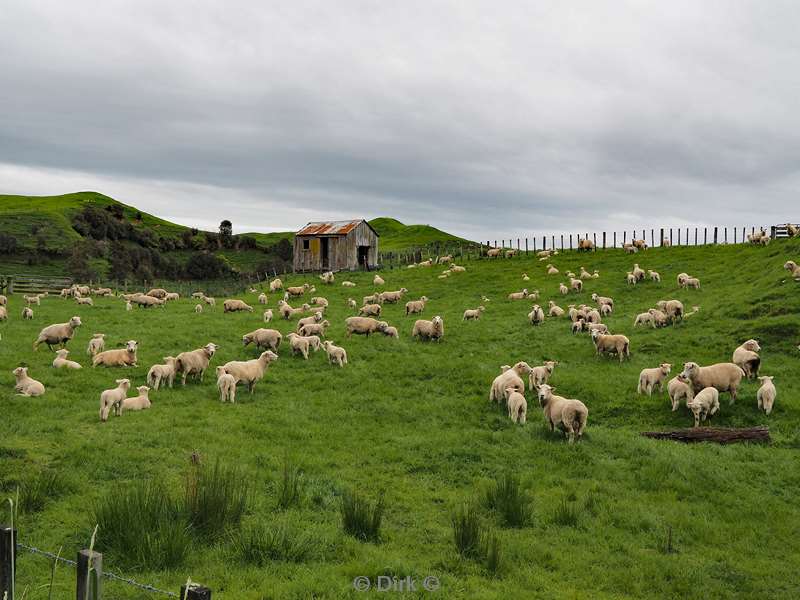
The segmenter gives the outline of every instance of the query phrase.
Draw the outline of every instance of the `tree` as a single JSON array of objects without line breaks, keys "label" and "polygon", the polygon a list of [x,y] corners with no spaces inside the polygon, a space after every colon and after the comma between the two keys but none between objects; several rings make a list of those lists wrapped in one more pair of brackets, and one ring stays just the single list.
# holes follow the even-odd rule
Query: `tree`
[{"label": "tree", "polygon": [[96,272],[90,267],[88,259],[89,251],[83,244],[77,243],[73,245],[71,254],[67,262],[67,270],[72,277],[81,281],[88,281],[96,278]]},{"label": "tree", "polygon": [[17,241],[16,237],[2,233],[0,233],[0,254],[14,254],[17,249]]},{"label": "tree", "polygon": [[228,219],[221,221],[219,228],[219,238],[218,238],[220,245],[229,248],[232,246],[232,237],[233,231],[232,224]]},{"label": "tree", "polygon": [[132,270],[132,264],[130,256],[123,243],[119,242],[114,242],[111,248],[110,259],[110,269],[109,274],[111,278],[118,281],[122,281],[128,278]]}]

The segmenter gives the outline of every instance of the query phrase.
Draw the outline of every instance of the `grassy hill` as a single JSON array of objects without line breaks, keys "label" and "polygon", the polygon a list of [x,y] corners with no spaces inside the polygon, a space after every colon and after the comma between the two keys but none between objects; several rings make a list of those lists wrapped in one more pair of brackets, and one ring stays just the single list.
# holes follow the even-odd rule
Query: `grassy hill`
[{"label": "grassy hill", "polygon": [[[241,334],[263,326],[259,312],[223,314],[220,306],[197,316],[187,298],[159,310],[125,312],[119,299],[97,299],[94,308],[45,297],[32,322],[20,320],[21,298],[11,297],[8,322],[0,323],[0,362],[6,366],[0,386],[0,500],[22,485],[19,540],[69,557],[86,545],[96,522],[95,507],[118,509],[119,524],[147,523],[149,538],[178,564],[143,566],[113,531],[101,528],[96,541],[106,568],[172,590],[191,577],[234,598],[352,597],[355,576],[439,577],[442,598],[797,598],[800,545],[793,526],[800,518],[796,496],[800,442],[800,381],[797,377],[800,336],[800,286],[781,268],[786,259],[800,259],[800,241],[778,241],[765,248],[737,246],[656,248],[632,257],[616,249],[587,254],[563,252],[552,261],[562,272],[599,269],[601,278],[587,281],[583,293],[563,297],[557,292],[562,276],[545,276],[544,264],[532,257],[466,263],[467,271],[440,281],[437,269],[392,270],[382,273],[388,290],[407,286],[410,297],[429,296],[424,317],[443,316],[446,338],[439,344],[411,340],[412,317],[405,316],[402,304],[384,306],[382,318],[399,329],[400,338],[345,336],[346,300],[373,292],[371,273],[348,274],[358,287],[322,286],[314,276],[285,278],[289,286],[311,281],[330,302],[328,338],[347,349],[350,364],[342,369],[328,365],[322,351],[304,360],[280,346],[279,357],[251,396],[241,388],[235,404],[220,404],[212,372],[199,382],[151,393],[153,408],[98,423],[96,398],[123,373],[113,369],[54,370],[48,350],[31,351],[30,344],[42,326],[80,315],[84,323],[71,343],[72,357],[86,364],[85,345],[93,332],[106,332],[108,348],[133,338],[140,342],[138,367],[123,370],[135,386],[143,384],[148,368],[166,356],[214,341],[222,346],[210,366],[257,356],[255,348],[242,348]],[[730,360],[734,347],[752,336],[761,341],[762,374],[774,375],[779,398],[770,417],[756,410],[757,381],[744,382],[735,405],[722,393],[720,413],[710,420],[713,426],[770,426],[772,445],[688,445],[644,439],[639,432],[690,427],[693,419],[685,407],[672,413],[666,394],[636,395],[639,370],[668,362],[678,367],[689,359],[704,364]],[[218,537],[174,527],[184,517],[124,518],[129,493],[142,481],[160,482],[174,499],[181,498],[192,451],[199,452],[205,465],[238,464],[252,492],[243,520]],[[559,361],[551,381],[561,395],[582,400],[590,411],[585,439],[571,447],[546,427],[534,396],[527,391],[528,423],[514,426],[502,407],[487,402],[488,390],[501,365],[523,360],[533,365],[549,359]],[[605,324],[631,339],[631,360],[597,357],[587,334],[572,335],[566,318],[549,318],[538,328],[528,324],[529,301],[507,301],[506,294],[524,287],[541,291],[540,305],[591,303],[591,292],[615,298],[615,309]],[[492,573],[483,560],[457,556],[450,517],[465,503],[474,503],[478,522],[498,537],[503,557],[499,573]],[[342,532],[339,512],[344,491],[356,489],[373,502],[384,489],[386,504],[380,543],[362,542]],[[496,477],[517,473],[533,514],[528,524],[514,528],[485,498]],[[632,327],[634,317],[660,299],[676,298],[701,310],[680,325],[657,329]],[[19,586],[37,590],[50,579],[50,562],[24,552],[18,560]],[[10,369],[23,362],[48,389],[43,399],[15,397]],[[300,500],[280,509],[286,460],[300,468]],[[625,275],[634,262],[661,273],[663,282],[626,286]],[[107,594],[123,600],[143,598],[141,591],[107,580]],[[54,597],[65,597],[74,586],[73,572],[58,569]],[[674,277],[682,270],[701,278],[702,290],[678,290]],[[479,305],[484,294],[491,298],[480,321],[462,322],[463,310]],[[296,323],[279,319],[268,325],[288,334]],[[258,307],[255,293],[238,296]],[[267,306],[274,309],[279,294],[270,294]]]},{"label": "grassy hill", "polygon": [[415,247],[419,247],[438,242],[444,244],[452,243],[457,244],[461,242],[468,243],[464,239],[447,233],[429,225],[406,225],[395,219],[386,217],[381,217],[369,221],[370,225],[377,231],[380,237],[379,243],[381,252],[399,251]]}]

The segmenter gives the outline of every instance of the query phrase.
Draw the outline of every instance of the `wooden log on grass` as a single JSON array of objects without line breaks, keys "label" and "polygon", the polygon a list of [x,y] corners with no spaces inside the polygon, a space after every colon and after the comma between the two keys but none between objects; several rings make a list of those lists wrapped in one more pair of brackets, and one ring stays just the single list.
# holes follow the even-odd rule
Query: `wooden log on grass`
[{"label": "wooden log on grass", "polygon": [[655,439],[680,441],[685,443],[704,442],[713,442],[721,444],[726,444],[744,442],[770,442],[769,429],[766,425],[748,428],[725,428],[703,427],[660,432],[641,432],[642,436]]}]

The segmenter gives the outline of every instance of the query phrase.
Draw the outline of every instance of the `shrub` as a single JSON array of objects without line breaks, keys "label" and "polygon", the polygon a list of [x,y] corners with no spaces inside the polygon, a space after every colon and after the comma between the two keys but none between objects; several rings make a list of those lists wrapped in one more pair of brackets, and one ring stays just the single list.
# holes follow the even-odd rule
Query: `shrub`
[{"label": "shrub", "polygon": [[193,253],[187,262],[185,267],[186,275],[192,279],[216,279],[224,276],[230,274],[230,269],[227,263],[211,253],[205,252]]},{"label": "shrub", "polygon": [[500,478],[496,480],[486,494],[486,504],[488,508],[496,510],[500,515],[507,526],[521,528],[531,523],[532,513],[530,500],[522,489],[518,475],[507,473]]},{"label": "shrub", "polygon": [[378,499],[374,504],[363,498],[356,491],[345,491],[342,496],[341,508],[342,526],[346,533],[360,540],[378,542],[380,538],[380,527],[385,508],[384,493],[380,493]]},{"label": "shrub", "polygon": [[273,561],[302,562],[308,558],[312,553],[316,544],[312,537],[297,531],[294,527],[282,523],[271,527],[260,525],[249,528],[238,535],[232,538],[232,547],[235,553],[242,562],[262,567]]},{"label": "shrub", "polygon": [[480,552],[481,532],[481,527],[476,508],[470,504],[466,504],[461,507],[452,515],[451,520],[455,545],[458,552],[462,557],[469,558],[474,558],[478,556]]},{"label": "shrub", "polygon": [[278,492],[278,500],[277,504],[279,509],[286,509],[294,505],[298,505],[302,502],[303,488],[303,480],[301,470],[286,459],[283,465],[282,477],[279,483]]},{"label": "shrub", "polygon": [[249,483],[245,476],[235,467],[225,467],[218,460],[212,468],[199,464],[192,466],[185,483],[184,512],[193,528],[202,535],[208,537],[216,537],[231,527],[239,525],[248,505],[249,495]]},{"label": "shrub", "polygon": [[16,237],[4,233],[0,233],[0,254],[13,254],[16,252],[18,244]]}]

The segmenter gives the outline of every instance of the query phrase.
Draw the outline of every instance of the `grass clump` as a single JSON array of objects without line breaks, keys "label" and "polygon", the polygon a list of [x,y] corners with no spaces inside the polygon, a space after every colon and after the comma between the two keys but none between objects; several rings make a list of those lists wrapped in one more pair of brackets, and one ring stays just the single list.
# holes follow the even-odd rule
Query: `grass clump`
[{"label": "grass clump", "polygon": [[506,473],[495,481],[487,492],[485,498],[485,503],[487,507],[498,512],[506,526],[517,528],[525,527],[532,522],[532,506],[529,498],[522,488],[519,477],[512,473]]},{"label": "grass clump", "polygon": [[348,490],[343,493],[341,503],[341,511],[342,527],[344,532],[360,540],[376,542],[380,541],[380,529],[385,508],[384,493],[380,493],[376,502],[372,503],[353,490]]},{"label": "grass clump", "polygon": [[474,504],[466,503],[455,511],[451,517],[454,544],[459,555],[464,558],[482,562],[489,573],[493,575],[498,575],[502,567],[502,557],[500,540],[494,532],[481,524],[477,509]]},{"label": "grass clump", "polygon": [[579,522],[580,511],[575,503],[569,501],[565,498],[557,507],[554,514],[553,521],[555,524],[563,526],[576,527]]},{"label": "grass clump", "polygon": [[279,509],[285,510],[293,506],[299,506],[302,501],[304,490],[304,482],[301,470],[287,459],[283,465],[282,476],[278,485],[278,496],[277,505]]},{"label": "grass clump", "polygon": [[38,512],[44,509],[47,502],[56,498],[64,493],[69,487],[65,479],[57,472],[50,470],[46,470],[38,473],[34,476],[24,481],[20,487],[20,495],[19,499],[20,509],[24,512],[29,513]]},{"label": "grass clump", "polygon": [[247,529],[232,539],[232,547],[236,555],[242,562],[262,567],[273,561],[278,561],[299,563],[305,561],[311,556],[316,544],[315,540],[309,535],[299,532],[293,527],[284,523],[269,527],[260,524]]},{"label": "grass clump", "polygon": [[228,529],[239,525],[247,509],[250,492],[250,482],[236,467],[225,466],[217,460],[212,468],[199,463],[192,466],[186,479],[184,499],[184,511],[191,526],[200,535],[207,538],[217,537]]}]

